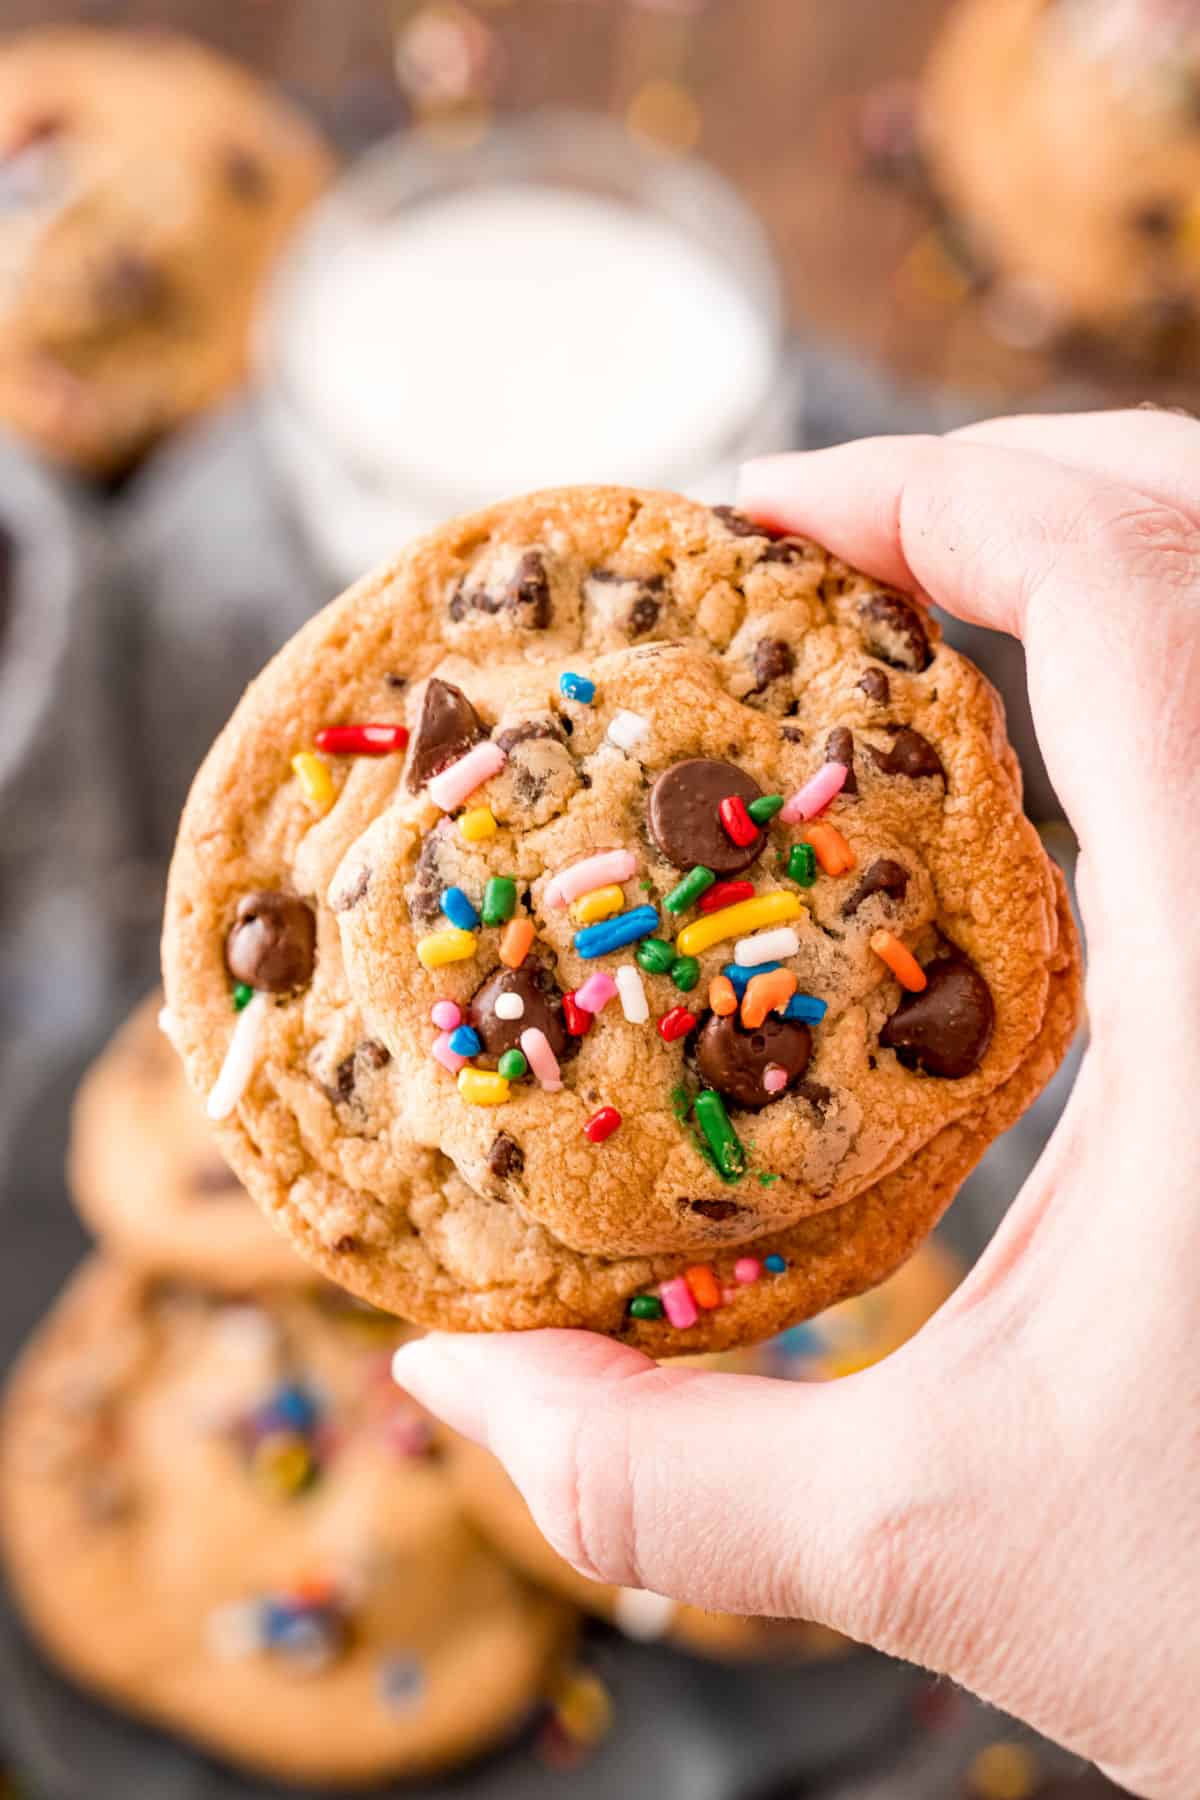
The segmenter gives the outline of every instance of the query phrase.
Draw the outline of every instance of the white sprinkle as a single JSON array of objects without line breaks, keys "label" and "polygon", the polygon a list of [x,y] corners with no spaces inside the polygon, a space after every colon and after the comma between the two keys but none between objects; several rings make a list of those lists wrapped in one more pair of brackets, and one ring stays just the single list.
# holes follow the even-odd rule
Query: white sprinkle
[{"label": "white sprinkle", "polygon": [[279,1328],[269,1314],[259,1307],[248,1303],[239,1303],[222,1307],[215,1318],[214,1327],[219,1349],[233,1358],[249,1360],[267,1359],[278,1351],[280,1342]]},{"label": "white sprinkle", "polygon": [[769,961],[782,961],[797,954],[800,948],[799,936],[792,927],[778,927],[736,941],[734,952],[735,963],[743,967],[752,967]]},{"label": "white sprinkle", "polygon": [[261,1607],[254,1600],[226,1604],[211,1611],[206,1619],[205,1634],[210,1653],[221,1662],[242,1661],[256,1654],[266,1646]]},{"label": "white sprinkle", "polygon": [[647,1590],[620,1587],[614,1601],[614,1624],[626,1635],[640,1641],[652,1641],[665,1635],[670,1628],[676,1614],[676,1603],[670,1599]]},{"label": "white sprinkle", "polygon": [[222,1068],[207,1100],[207,1115],[211,1120],[220,1121],[230,1116],[236,1108],[253,1076],[261,1053],[261,1042],[270,1000],[266,993],[258,993],[238,1016]]},{"label": "white sprinkle", "polygon": [[623,750],[629,751],[646,738],[649,732],[649,722],[643,716],[628,710],[619,710],[608,724],[607,733],[609,740]]},{"label": "white sprinkle", "polygon": [[625,964],[618,967],[614,975],[624,1015],[629,1022],[641,1024],[649,1020],[649,1006],[640,972],[633,964]]},{"label": "white sprinkle", "polygon": [[505,992],[497,996],[494,1006],[495,1015],[500,1019],[509,1020],[516,1020],[524,1017],[525,1005],[523,997],[518,993]]},{"label": "white sprinkle", "polygon": [[174,1014],[168,1006],[164,1005],[159,1011],[157,1017],[158,1028],[166,1038],[173,1048],[177,1048],[177,1022]]}]

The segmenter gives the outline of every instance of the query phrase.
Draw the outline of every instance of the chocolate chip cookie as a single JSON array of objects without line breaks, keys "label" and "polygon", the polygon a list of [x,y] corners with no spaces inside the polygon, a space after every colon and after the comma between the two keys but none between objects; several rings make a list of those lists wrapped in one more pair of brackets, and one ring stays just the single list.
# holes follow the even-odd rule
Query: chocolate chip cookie
[{"label": "chocolate chip cookie", "polygon": [[331,177],[331,159],[309,123],[247,72],[200,45],[162,31],[120,32],[73,26],[32,32],[0,42],[0,238],[5,272],[0,308],[0,420],[55,459],[95,474],[118,473],[178,424],[221,399],[244,375],[251,322],[262,284],[296,222]]},{"label": "chocolate chip cookie", "polygon": [[229,1760],[282,1779],[332,1786],[449,1768],[515,1729],[536,1699],[548,1665],[569,1636],[570,1613],[508,1569],[465,1522],[428,1421],[390,1382],[389,1355],[401,1328],[348,1302],[280,1294],[237,1303],[181,1286],[154,1285],[98,1259],[79,1275],[19,1366],[8,1396],[0,1441],[0,1530],[10,1583],[37,1637],[70,1674],[125,1708],[170,1727]]},{"label": "chocolate chip cookie", "polygon": [[159,1023],[162,996],[152,993],[133,1013],[86,1075],[74,1104],[68,1175],[79,1211],[104,1246],[133,1268],[153,1274],[193,1279],[224,1292],[239,1293],[268,1285],[312,1286],[312,1270],[293,1251],[284,1236],[268,1225],[219,1151],[212,1132]]},{"label": "chocolate chip cookie", "polygon": [[928,176],[949,213],[953,236],[982,290],[989,318],[1008,340],[1029,348],[1057,339],[1090,337],[1121,357],[1195,368],[1200,360],[1200,263],[1195,252],[1200,222],[1200,142],[1196,98],[1200,85],[1200,32],[1194,7],[1159,7],[1150,20],[1143,0],[957,0],[936,46],[923,86],[921,133]]},{"label": "chocolate chip cookie", "polygon": [[[574,1570],[545,1540],[519,1492],[499,1462],[484,1449],[454,1436],[449,1443],[449,1465],[465,1510],[490,1540],[533,1579],[637,1638],[662,1637],[700,1654],[720,1657],[824,1657],[849,1650],[849,1642],[824,1626],[712,1614],[651,1593],[591,1581]],[[914,1335],[951,1292],[961,1273],[955,1261],[940,1245],[930,1241],[884,1285],[758,1347],[704,1359],[706,1366],[791,1380],[834,1380],[876,1363]]]},{"label": "chocolate chip cookie", "polygon": [[[1021,811],[1019,777],[993,692],[916,604],[839,564],[815,545],[670,496],[605,487],[538,494],[447,525],[352,590],[300,633],[250,690],[201,772],[183,820],[169,888],[163,959],[178,1045],[243,1180],[307,1255],[336,1280],[418,1321],[470,1328],[587,1324],[670,1354],[752,1340],[883,1278],[924,1235],[984,1148],[1044,1086],[1073,1033],[1079,957],[1060,882]],[[345,1065],[354,1077],[345,1098],[330,1091]]]}]

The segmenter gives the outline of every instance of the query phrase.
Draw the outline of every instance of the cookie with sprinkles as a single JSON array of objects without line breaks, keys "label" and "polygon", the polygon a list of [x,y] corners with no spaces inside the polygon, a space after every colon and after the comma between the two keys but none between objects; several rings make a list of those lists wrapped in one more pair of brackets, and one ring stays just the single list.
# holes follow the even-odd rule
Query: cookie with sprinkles
[{"label": "cookie with sprinkles", "polygon": [[0,1536],[10,1585],[37,1639],[66,1672],[123,1708],[170,1728],[226,1760],[276,1779],[337,1787],[448,1769],[515,1731],[529,1715],[571,1638],[571,1611],[508,1568],[465,1519],[431,1423],[390,1381],[390,1356],[404,1328],[342,1297],[270,1293],[237,1302],[181,1285],[155,1284],[97,1258],[77,1277],[22,1359],[8,1393],[0,1436]]},{"label": "cookie with sprinkles", "polygon": [[[168,995],[184,1060],[250,1190],[325,1273],[409,1317],[463,1329],[581,1323],[677,1351],[750,1339],[882,1278],[922,1237],[987,1144],[1042,1088],[1073,1033],[1079,955],[1060,884],[1021,808],[1019,778],[993,692],[920,607],[798,539],[775,539],[739,517],[669,496],[605,487],[538,494],[447,525],[360,584],[304,629],[251,689],[196,780],[172,868],[163,952]],[[354,1127],[325,1100],[321,1072],[346,1039],[379,1044],[387,1059]],[[397,733],[390,753],[333,752],[320,734],[369,724]],[[651,583],[659,606],[651,633],[632,632],[623,597]],[[260,967],[250,968],[239,933],[270,902]],[[253,996],[235,1021],[229,995],[241,983]]]}]

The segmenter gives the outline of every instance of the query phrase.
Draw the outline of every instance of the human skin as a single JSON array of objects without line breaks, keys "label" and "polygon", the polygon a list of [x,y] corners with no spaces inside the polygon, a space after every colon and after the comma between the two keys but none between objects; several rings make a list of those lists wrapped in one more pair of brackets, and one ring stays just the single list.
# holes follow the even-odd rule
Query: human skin
[{"label": "human skin", "polygon": [[1200,1367],[1196,1328],[1200,1243],[1200,423],[1164,412],[1001,419],[944,437],[883,439],[753,463],[744,471],[739,505],[767,522],[810,534],[859,567],[973,622],[1018,635],[1026,645],[1033,712],[1048,769],[1080,840],[1079,896],[1088,947],[1089,1047],[1064,1117],[981,1262],[920,1336],[881,1365],[832,1385],[808,1387],[653,1363],[635,1350],[580,1332],[423,1339],[400,1351],[396,1377],[425,1404],[503,1459],[553,1546],[584,1573],[724,1611],[807,1617],[947,1675],[1085,1756],[1146,1800],[1193,1800],[1200,1787]]}]

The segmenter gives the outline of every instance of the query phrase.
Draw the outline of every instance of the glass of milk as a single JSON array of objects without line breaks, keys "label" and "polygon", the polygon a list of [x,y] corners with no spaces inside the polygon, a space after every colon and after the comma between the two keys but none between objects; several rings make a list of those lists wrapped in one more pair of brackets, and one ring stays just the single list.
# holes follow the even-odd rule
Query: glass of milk
[{"label": "glass of milk", "polygon": [[470,149],[452,149],[410,135],[372,150],[316,213],[276,278],[259,338],[263,417],[273,461],[330,576],[352,579],[417,533],[452,515],[532,488],[582,482],[615,482],[672,489],[714,502],[730,499],[736,462],[748,454],[787,446],[794,405],[779,274],[761,226],[727,183],[703,162],[653,150],[605,116],[553,112],[500,124]]}]

